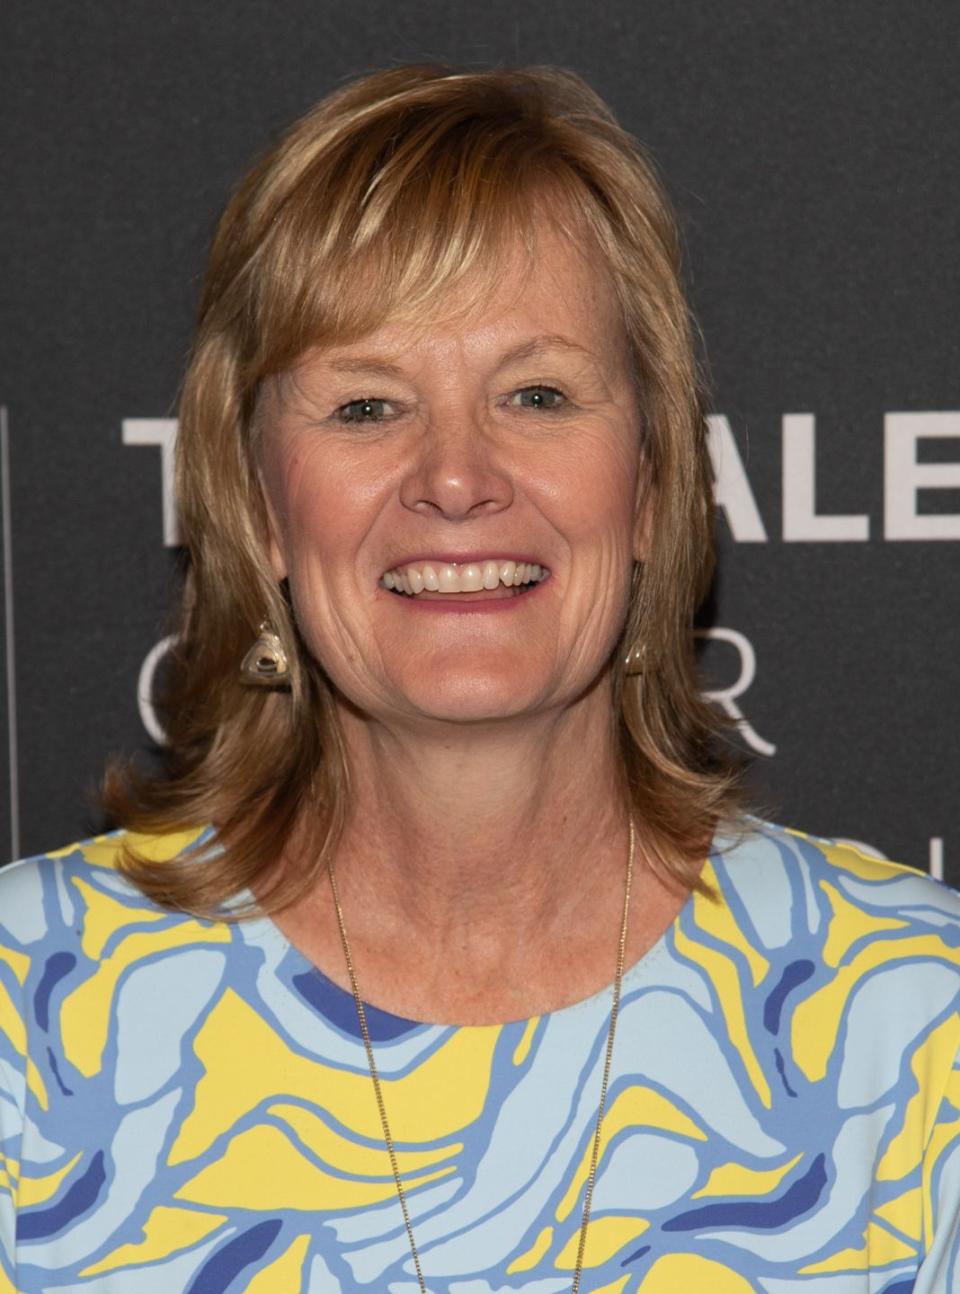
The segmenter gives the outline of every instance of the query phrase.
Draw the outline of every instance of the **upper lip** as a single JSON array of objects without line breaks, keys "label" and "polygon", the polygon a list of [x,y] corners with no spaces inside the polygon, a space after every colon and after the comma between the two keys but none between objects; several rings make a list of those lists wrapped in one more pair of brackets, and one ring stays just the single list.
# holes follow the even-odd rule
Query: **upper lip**
[{"label": "upper lip", "polygon": [[464,553],[440,552],[434,551],[402,556],[393,561],[384,571],[398,569],[407,565],[427,563],[464,565],[469,564],[476,564],[489,560],[533,564],[549,569],[544,561],[536,556],[515,552],[505,552],[494,549],[487,549]]}]

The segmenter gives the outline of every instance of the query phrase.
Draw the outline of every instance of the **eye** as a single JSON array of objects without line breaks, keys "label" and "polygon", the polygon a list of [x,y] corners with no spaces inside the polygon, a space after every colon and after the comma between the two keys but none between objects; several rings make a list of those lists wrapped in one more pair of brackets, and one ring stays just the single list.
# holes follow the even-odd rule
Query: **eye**
[{"label": "eye", "polygon": [[545,385],[535,385],[522,388],[512,394],[508,402],[515,407],[540,411],[553,411],[562,407],[567,401],[567,397],[560,391],[553,387]]},{"label": "eye", "polygon": [[347,423],[376,423],[392,416],[394,411],[392,405],[385,399],[370,397],[350,401],[339,407],[335,412],[335,416],[339,421]]}]

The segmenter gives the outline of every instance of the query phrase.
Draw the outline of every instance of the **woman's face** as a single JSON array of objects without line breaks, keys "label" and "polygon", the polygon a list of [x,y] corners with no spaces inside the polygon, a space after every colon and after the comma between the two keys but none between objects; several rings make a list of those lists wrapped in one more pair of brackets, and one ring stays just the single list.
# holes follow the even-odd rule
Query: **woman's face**
[{"label": "woman's face", "polygon": [[263,394],[259,461],[270,523],[270,557],[278,580],[287,577],[300,634],[340,691],[364,712],[385,720],[473,721],[528,714],[571,703],[597,679],[623,626],[633,558],[642,556],[634,522],[639,458],[637,409],[626,338],[606,271],[544,222],[531,260],[518,249],[505,259],[497,293],[468,315],[438,312],[439,322],[420,329],[391,323],[351,344],[310,352]]}]

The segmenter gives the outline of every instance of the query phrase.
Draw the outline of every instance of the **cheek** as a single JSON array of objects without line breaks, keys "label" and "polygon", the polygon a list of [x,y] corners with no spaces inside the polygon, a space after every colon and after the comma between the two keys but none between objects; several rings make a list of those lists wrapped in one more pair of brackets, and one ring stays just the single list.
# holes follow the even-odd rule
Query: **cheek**
[{"label": "cheek", "polygon": [[324,464],[316,447],[292,444],[281,447],[265,465],[264,475],[268,505],[273,518],[274,541],[279,550],[288,574],[292,573],[307,555],[322,548],[339,533],[338,514],[343,513],[344,496]]},{"label": "cheek", "polygon": [[551,470],[543,473],[541,484],[542,493],[549,498],[557,526],[573,545],[586,540],[603,548],[629,546],[633,528],[638,460],[636,448],[623,437],[613,439],[598,436],[585,438],[573,451],[554,463]]},{"label": "cheek", "polygon": [[373,470],[354,453],[339,452],[325,443],[291,443],[275,464],[269,479],[269,492],[277,520],[276,533],[283,578],[287,577],[300,615],[339,616],[356,602],[356,584],[369,578],[364,566],[365,545],[384,509],[384,493],[389,491],[389,472]]}]

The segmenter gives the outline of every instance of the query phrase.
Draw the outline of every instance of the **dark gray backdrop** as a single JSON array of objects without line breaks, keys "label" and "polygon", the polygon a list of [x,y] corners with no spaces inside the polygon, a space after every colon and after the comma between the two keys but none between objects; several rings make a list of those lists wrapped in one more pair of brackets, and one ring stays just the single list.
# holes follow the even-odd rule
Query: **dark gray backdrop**
[{"label": "dark gray backdrop", "polygon": [[707,620],[716,636],[705,647],[709,687],[737,694],[755,799],[773,817],[819,833],[851,837],[960,883],[957,726],[960,503],[960,371],[956,308],[960,286],[960,7],[950,0],[909,4],[827,0],[617,0],[613,3],[391,0],[202,4],[99,0],[97,5],[7,3],[3,10],[0,403],[8,411],[9,463],[4,475],[6,680],[0,726],[3,854],[52,848],[101,825],[87,798],[109,751],[150,748],[136,696],[142,662],[163,633],[176,575],[176,549],[164,544],[161,449],[134,442],[158,440],[173,413],[206,245],[224,198],[255,152],[343,77],[396,61],[560,62],[584,74],[658,158],[683,221],[692,293],[711,365],[721,474],[721,574]]}]

